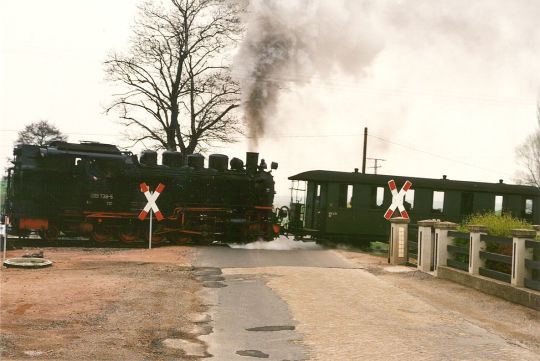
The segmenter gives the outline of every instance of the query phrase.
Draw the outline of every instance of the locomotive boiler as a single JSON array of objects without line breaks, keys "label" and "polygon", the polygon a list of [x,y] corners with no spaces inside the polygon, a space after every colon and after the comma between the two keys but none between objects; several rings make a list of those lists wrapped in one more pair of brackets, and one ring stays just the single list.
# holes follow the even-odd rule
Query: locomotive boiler
[{"label": "locomotive boiler", "polygon": [[154,222],[152,241],[185,242],[189,241],[204,242],[214,241],[233,242],[247,242],[257,239],[271,240],[274,236],[273,215],[274,182],[271,170],[277,168],[277,163],[273,163],[269,171],[263,158],[259,163],[258,153],[248,152],[245,163],[240,159],[234,158],[229,162],[227,155],[213,154],[209,156],[207,168],[201,154],[186,155],[168,150],[162,153],[162,163],[158,164],[158,154],[154,151],[146,150],[138,157],[129,152],[121,151],[114,145],[91,142],[72,143],[54,142],[46,146],[17,145],[14,150],[14,166],[8,170],[8,186],[5,212],[13,234],[24,236],[36,231],[44,240],[53,240],[61,236],[84,236],[99,242],[115,239],[125,242],[144,240],[148,235],[148,218],[142,221],[137,217],[148,202],[140,187],[143,182],[153,191],[160,182],[165,188],[156,201],[164,220]]}]

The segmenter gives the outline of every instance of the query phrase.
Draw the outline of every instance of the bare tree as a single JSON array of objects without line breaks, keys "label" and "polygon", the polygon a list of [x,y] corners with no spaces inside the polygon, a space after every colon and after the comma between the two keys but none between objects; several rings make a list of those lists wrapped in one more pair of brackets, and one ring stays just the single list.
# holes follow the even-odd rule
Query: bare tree
[{"label": "bare tree", "polygon": [[18,133],[18,138],[16,141],[17,144],[27,144],[43,146],[53,141],[67,141],[67,136],[63,135],[58,128],[46,121],[44,120],[26,125],[24,129]]},{"label": "bare tree", "polygon": [[158,147],[190,154],[215,141],[234,142],[234,134],[241,131],[239,119],[234,109],[239,106],[239,85],[231,78],[229,65],[226,60],[240,32],[239,10],[235,2],[222,0],[167,0],[166,4],[146,1],[139,7],[140,13],[135,25],[133,38],[128,54],[113,53],[105,63],[107,78],[125,90],[115,96],[114,101],[106,111],[116,110],[125,125],[138,127],[139,133],[129,137],[136,142],[149,139],[155,141]]},{"label": "bare tree", "polygon": [[524,143],[521,144],[516,150],[518,160],[523,170],[518,173],[518,177],[517,179],[519,183],[531,185],[538,187],[540,187],[540,102],[537,105],[537,115],[539,126],[534,133],[528,136]]}]

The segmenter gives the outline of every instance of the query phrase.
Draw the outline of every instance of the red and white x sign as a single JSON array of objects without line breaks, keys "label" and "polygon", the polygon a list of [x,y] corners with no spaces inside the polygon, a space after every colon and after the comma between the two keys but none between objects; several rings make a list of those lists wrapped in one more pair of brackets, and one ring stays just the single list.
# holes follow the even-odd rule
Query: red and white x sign
[{"label": "red and white x sign", "polygon": [[396,208],[398,208],[402,217],[409,219],[409,216],[403,205],[405,195],[407,191],[411,188],[412,184],[411,182],[407,180],[399,192],[398,191],[394,180],[389,180],[388,184],[392,194],[392,202],[390,206],[383,217],[388,220],[392,217]]},{"label": "red and white x sign", "polygon": [[148,202],[144,208],[141,212],[138,217],[141,221],[145,219],[151,208],[155,215],[157,220],[160,221],[164,218],[157,206],[156,201],[160,194],[165,189],[165,185],[159,183],[154,192],[150,192],[149,188],[147,184],[143,182],[140,185],[140,189],[144,194]]}]

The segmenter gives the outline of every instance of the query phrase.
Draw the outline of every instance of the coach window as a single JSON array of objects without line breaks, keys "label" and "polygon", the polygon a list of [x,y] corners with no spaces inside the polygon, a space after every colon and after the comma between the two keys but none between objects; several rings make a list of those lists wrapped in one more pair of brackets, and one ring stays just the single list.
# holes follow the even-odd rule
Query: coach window
[{"label": "coach window", "polygon": [[353,185],[342,184],[340,185],[339,194],[339,203],[338,203],[340,208],[352,208],[352,207]]},{"label": "coach window", "polygon": [[433,191],[433,195],[432,212],[435,212],[442,213],[444,208],[444,195],[445,195],[443,191]]},{"label": "coach window", "polygon": [[374,208],[380,207],[383,205],[384,201],[384,188],[382,187],[374,187],[372,188],[371,201],[371,207]]},{"label": "coach window", "polygon": [[405,207],[410,210],[414,209],[414,199],[415,193],[414,189],[409,189],[405,194],[404,203]]},{"label": "coach window", "polygon": [[346,196],[347,202],[347,208],[352,208],[352,204],[353,190],[353,185],[347,185],[347,198]]},{"label": "coach window", "polygon": [[533,200],[531,199],[525,199],[525,207],[524,211],[525,215],[532,215],[533,211]]},{"label": "coach window", "polygon": [[502,195],[497,195],[495,196],[494,213],[497,215],[501,215],[503,210],[503,202],[504,200]]}]

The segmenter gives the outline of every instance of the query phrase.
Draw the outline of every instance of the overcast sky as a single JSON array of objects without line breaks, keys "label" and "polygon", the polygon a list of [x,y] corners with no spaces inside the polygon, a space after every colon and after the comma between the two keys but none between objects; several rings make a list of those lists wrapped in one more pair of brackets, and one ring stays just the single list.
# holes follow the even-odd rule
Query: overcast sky
[{"label": "overcast sky", "polygon": [[[379,173],[439,178],[444,174],[453,179],[495,182],[501,178],[510,183],[517,169],[514,155],[515,147],[537,128],[536,103],[540,87],[540,36],[537,28],[540,1],[391,1],[367,2],[321,0],[322,5],[334,8],[304,22],[316,21],[317,29],[335,33],[333,38],[310,38],[312,56],[320,60],[330,52],[342,57],[351,52],[350,63],[338,61],[341,67],[312,73],[309,79],[284,78],[276,112],[269,121],[269,129],[257,149],[266,160],[279,162],[280,168],[275,172],[280,200],[287,197],[288,176],[311,169],[351,171],[356,167],[361,168],[363,129],[369,126],[368,157],[385,159]],[[92,140],[125,145],[121,127],[113,115],[104,115],[103,108],[111,99],[111,91],[104,80],[103,61],[111,50],[125,48],[136,11],[136,1],[27,0],[23,1],[1,1],[0,9],[0,160],[10,156],[17,132],[26,124],[43,119],[52,122],[73,141]],[[243,158],[249,142],[243,139],[232,147],[218,147],[212,151]],[[343,47],[354,43],[359,36],[363,41],[355,48]],[[347,29],[335,29],[335,24],[343,24],[347,18]],[[354,63],[368,52],[362,63],[354,67]],[[368,4],[361,7],[349,4]],[[367,50],[361,46],[371,44]]]}]

